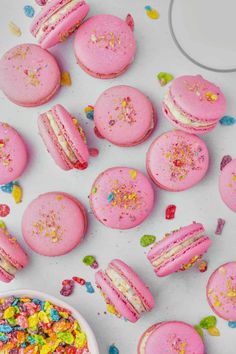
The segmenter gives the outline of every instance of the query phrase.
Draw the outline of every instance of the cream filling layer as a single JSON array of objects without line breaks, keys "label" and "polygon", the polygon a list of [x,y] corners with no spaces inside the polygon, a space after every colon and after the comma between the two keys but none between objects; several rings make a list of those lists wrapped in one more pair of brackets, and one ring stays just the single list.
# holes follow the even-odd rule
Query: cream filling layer
[{"label": "cream filling layer", "polygon": [[164,97],[164,102],[165,104],[168,108],[170,112],[175,118],[175,119],[181,123],[188,125],[192,127],[198,128],[211,127],[215,125],[217,123],[211,123],[196,121],[192,120],[190,116],[186,113],[181,112],[176,108],[174,103],[169,93],[167,93]]},{"label": "cream filling layer", "polygon": [[146,311],[145,307],[140,298],[137,294],[130,286],[128,282],[117,272],[112,268],[108,268],[106,271],[106,275],[107,275],[114,285],[125,297],[138,313],[139,314],[146,312]]},{"label": "cream filling layer", "polygon": [[39,28],[36,34],[36,38],[39,40],[43,37],[45,33],[44,29],[52,26],[56,24],[58,20],[59,19],[63,16],[69,11],[76,5],[80,2],[82,1],[80,0],[71,0],[71,1],[54,13],[53,13],[51,17],[43,22]]},{"label": "cream filling layer", "polygon": [[0,256],[0,267],[5,271],[11,275],[15,275],[17,271],[17,268],[16,268],[5,258],[1,255]]},{"label": "cream filling layer", "polygon": [[58,140],[59,143],[62,149],[68,158],[73,164],[77,162],[78,160],[72,149],[69,144],[65,137],[63,135],[60,128],[56,122],[51,111],[50,111],[46,113],[48,119],[51,127]]},{"label": "cream filling layer", "polygon": [[140,352],[140,354],[145,354],[145,350],[147,342],[150,336],[156,329],[156,327],[154,327],[153,330],[149,331],[151,332],[146,332],[143,337],[139,348]]},{"label": "cream filling layer", "polygon": [[196,241],[205,236],[203,232],[202,233],[195,235],[192,237],[184,241],[167,251],[163,251],[164,253],[162,254],[153,261],[152,264],[154,267],[158,267],[159,266],[166,261],[167,261],[185,248],[189,246],[195,242]]}]

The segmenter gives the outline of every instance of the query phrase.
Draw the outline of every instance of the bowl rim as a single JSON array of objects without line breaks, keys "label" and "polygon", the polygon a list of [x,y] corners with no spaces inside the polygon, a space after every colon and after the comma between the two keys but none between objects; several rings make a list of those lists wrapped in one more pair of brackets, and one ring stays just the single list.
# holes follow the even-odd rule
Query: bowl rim
[{"label": "bowl rim", "polygon": [[53,295],[40,291],[36,290],[23,289],[19,290],[12,290],[0,292],[0,298],[12,296],[21,297],[39,298],[41,300],[45,301],[47,300],[61,307],[63,307],[71,311],[72,315],[77,319],[83,330],[86,333],[88,340],[89,351],[93,354],[100,354],[98,344],[94,333],[90,326],[83,316],[73,307],[67,303],[62,300],[59,299]]}]

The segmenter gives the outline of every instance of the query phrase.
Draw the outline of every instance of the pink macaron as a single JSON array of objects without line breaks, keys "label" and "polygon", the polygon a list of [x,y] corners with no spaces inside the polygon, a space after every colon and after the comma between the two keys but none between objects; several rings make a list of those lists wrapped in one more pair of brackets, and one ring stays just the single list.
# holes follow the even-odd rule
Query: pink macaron
[{"label": "pink macaron", "polygon": [[60,87],[60,70],[56,60],[51,53],[34,44],[22,44],[13,48],[6,53],[5,54],[0,61],[0,88],[8,98],[10,100],[14,103],[21,106],[31,107],[41,105],[49,101],[53,97]]},{"label": "pink macaron", "polygon": [[173,81],[168,92],[165,96],[163,102],[163,112],[167,119],[176,127],[189,133],[202,134],[209,132],[215,128],[219,120],[224,116],[226,109],[226,100],[224,95],[219,88],[199,75],[195,76],[189,76],[185,75],[178,78]]},{"label": "pink macaron", "polygon": [[30,29],[32,34],[38,41],[42,48],[46,49],[52,47],[58,43],[64,41],[69,35],[75,31],[89,12],[89,5],[85,1],[81,0],[53,0],[47,3],[47,4],[33,21]]},{"label": "pink macaron", "polygon": [[211,244],[211,239],[207,236],[202,224],[198,223],[193,223],[193,224],[186,226],[167,234],[163,239],[156,243],[148,253],[147,257],[152,265],[157,276],[162,277],[178,271],[185,271],[195,264],[198,259],[202,257],[202,255],[206,253]]},{"label": "pink macaron", "polygon": [[41,114],[38,119],[38,124],[39,132],[46,146],[48,151],[58,166],[65,170],[77,169],[81,170],[86,169],[88,165],[89,153],[86,142],[86,138],[82,128],[78,125],[78,121],[74,118],[71,115],[63,106],[57,104],[48,111]]},{"label": "pink macaron", "polygon": [[139,276],[134,270],[121,260],[116,259],[111,261],[105,271],[99,270],[95,276],[96,285],[100,290],[107,304],[107,308],[109,312],[119,317],[123,317],[131,322],[136,322],[144,313],[152,310],[155,304],[153,296],[148,288]]},{"label": "pink macaron", "polygon": [[209,279],[207,286],[207,296],[208,302],[214,312],[219,316],[224,319],[228,321],[236,322],[236,261],[230,262],[220,266],[219,268],[215,270]]},{"label": "pink macaron", "polygon": [[223,169],[220,174],[219,183],[219,188],[222,199],[227,206],[233,211],[236,212],[236,159],[234,159],[226,165]]},{"label": "pink macaron", "polygon": [[205,353],[203,340],[194,328],[190,325],[186,323],[178,321],[169,321],[155,324],[145,331],[140,340],[138,346],[137,354],[203,354]]},{"label": "pink macaron", "polygon": [[137,89],[129,86],[120,85],[120,86],[111,87],[102,93],[95,104],[94,113],[94,120],[97,131],[98,130],[99,134],[112,143],[119,146],[133,146],[144,142],[150,135],[153,131],[156,121],[156,116],[151,102],[147,96]]},{"label": "pink macaron", "polygon": [[67,194],[59,192],[50,192],[40,196],[31,202],[25,211],[22,220],[22,232],[25,241],[33,251],[45,256],[59,256],[68,253],[80,244],[84,237],[87,229],[87,219],[85,211],[81,203],[73,197]]},{"label": "pink macaron", "polygon": [[11,281],[15,278],[16,273],[26,267],[28,263],[28,257],[19,244],[16,239],[9,234],[7,230],[0,228],[0,280],[7,283]]},{"label": "pink macaron", "polygon": [[128,22],[124,21],[116,16],[105,14],[104,14],[91,17],[80,26],[75,36],[74,47],[75,55],[78,63],[82,69],[92,76],[103,79],[113,78],[118,76],[127,70],[131,63],[133,62],[136,50],[136,43],[133,35],[133,31]]},{"label": "pink macaron", "polygon": [[0,122],[0,184],[6,184],[15,180],[24,172],[27,162],[27,151],[26,146],[22,138],[15,129],[10,126],[6,123]]},{"label": "pink macaron", "polygon": [[176,192],[188,189],[200,182],[207,172],[209,163],[209,156],[207,146],[200,138],[195,135],[178,130],[176,130],[167,132],[156,138],[148,150],[146,164],[148,173],[156,185],[161,188],[170,191]]},{"label": "pink macaron", "polygon": [[126,167],[115,167],[106,170],[99,175],[93,184],[89,197],[91,208],[96,218],[102,223],[110,228],[119,229],[127,229],[132,228],[140,224],[148,217],[152,210],[154,202],[154,192],[152,186],[147,177],[137,170]]}]

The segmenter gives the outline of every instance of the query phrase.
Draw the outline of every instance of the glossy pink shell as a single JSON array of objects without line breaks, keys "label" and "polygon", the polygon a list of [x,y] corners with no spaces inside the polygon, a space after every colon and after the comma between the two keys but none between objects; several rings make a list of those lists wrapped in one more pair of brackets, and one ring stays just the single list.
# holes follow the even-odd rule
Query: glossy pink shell
[{"label": "glossy pink shell", "polygon": [[220,174],[219,183],[219,188],[222,199],[227,206],[233,211],[236,212],[236,159],[234,159],[224,167]]}]

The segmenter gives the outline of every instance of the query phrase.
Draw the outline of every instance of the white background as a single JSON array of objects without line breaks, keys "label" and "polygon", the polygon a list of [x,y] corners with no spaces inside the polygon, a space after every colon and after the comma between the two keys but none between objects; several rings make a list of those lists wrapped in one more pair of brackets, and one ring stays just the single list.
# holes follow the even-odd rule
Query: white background
[{"label": "white background", "polygon": [[[203,138],[209,147],[211,161],[208,175],[201,183],[188,191],[177,193],[156,190],[156,205],[150,218],[139,227],[126,231],[111,230],[100,224],[91,214],[88,202],[89,191],[95,177],[103,170],[112,166],[122,165],[140,169],[145,173],[145,154],[153,138],[172,128],[161,113],[160,104],[167,87],[161,88],[156,77],[157,73],[161,71],[171,72],[176,77],[183,74],[201,74],[221,87],[228,100],[228,114],[235,116],[235,82],[236,74],[218,74],[202,70],[185,59],[175,46],[169,33],[167,17],[168,1],[164,0],[147,2],[143,0],[90,0],[91,8],[90,15],[101,13],[110,13],[124,18],[128,12],[132,13],[135,20],[135,34],[138,44],[136,60],[128,72],[119,78],[106,81],[95,79],[84,73],[76,64],[72,49],[73,36],[65,43],[58,45],[51,50],[57,58],[63,70],[68,70],[72,75],[72,87],[63,87],[53,100],[44,106],[33,108],[23,108],[10,103],[1,93],[0,98],[0,120],[12,124],[23,136],[28,145],[30,158],[27,170],[19,180],[25,192],[22,204],[15,205],[10,195],[0,193],[0,201],[11,205],[11,213],[5,220],[10,231],[23,243],[21,233],[21,218],[24,210],[31,200],[40,194],[50,191],[65,191],[79,198],[87,208],[89,213],[89,229],[85,240],[80,246],[68,255],[55,258],[49,258],[37,255],[25,246],[30,258],[30,264],[11,284],[0,284],[0,291],[24,288],[44,291],[62,298],[59,293],[61,280],[77,275],[93,282],[95,271],[83,265],[82,258],[89,253],[95,255],[101,267],[105,267],[112,258],[119,257],[136,269],[150,287],[156,299],[156,308],[134,325],[104,314],[105,304],[98,293],[91,295],[78,285],[73,295],[65,300],[78,309],[91,325],[95,332],[100,346],[101,354],[106,354],[110,344],[115,343],[122,354],[135,354],[138,341],[143,331],[156,322],[167,320],[182,320],[194,325],[204,316],[212,314],[205,297],[205,288],[207,280],[212,271],[224,262],[236,260],[236,221],[235,214],[225,207],[220,198],[218,191],[219,164],[223,155],[230,154],[236,158],[235,126],[229,127],[218,126],[213,132]],[[98,140],[93,133],[93,122],[87,120],[83,112],[84,107],[95,102],[98,96],[104,89],[116,84],[125,84],[132,85],[142,90],[151,98],[159,113],[158,127],[147,142],[135,148],[118,148],[103,140]],[[140,236],[144,234],[153,234],[160,238],[167,232],[181,226],[187,225],[194,220],[202,222],[213,241],[213,245],[205,258],[209,261],[209,270],[203,274],[194,269],[158,280],[145,256],[146,250],[139,245]],[[91,158],[89,169],[82,172],[78,171],[64,172],[57,167],[47,153],[37,132],[37,115],[57,103],[62,103],[73,115],[78,117],[87,134],[89,147],[99,147],[100,153],[98,158]],[[28,30],[31,20],[23,14],[23,5],[31,4],[38,10],[33,0],[1,0],[1,13],[0,44],[1,54],[13,46],[25,42],[36,42]],[[208,354],[235,354],[236,340],[236,330],[228,328],[226,321],[218,320],[221,337],[205,336],[206,350]],[[169,203],[178,205],[174,221],[166,221],[164,215],[165,208]],[[147,17],[143,7],[148,4],[156,8],[160,14],[160,20],[153,21]],[[7,25],[10,20],[19,25],[23,35],[18,39],[9,33]],[[215,236],[214,232],[218,216],[226,219],[226,225],[222,236]]]}]

